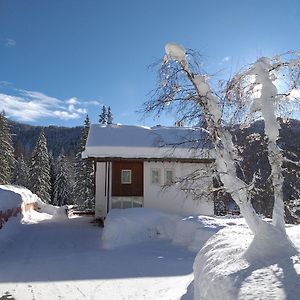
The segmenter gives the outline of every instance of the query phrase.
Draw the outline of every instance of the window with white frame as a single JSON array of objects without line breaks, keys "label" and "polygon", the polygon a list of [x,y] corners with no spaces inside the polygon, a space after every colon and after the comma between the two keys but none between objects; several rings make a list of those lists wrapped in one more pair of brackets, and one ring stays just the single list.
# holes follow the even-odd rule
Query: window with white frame
[{"label": "window with white frame", "polygon": [[121,184],[131,184],[132,182],[132,171],[129,169],[124,169],[122,170],[121,171]]},{"label": "window with white frame", "polygon": [[174,170],[172,169],[168,169],[166,170],[165,171],[165,184],[172,184],[174,181]]},{"label": "window with white frame", "polygon": [[160,169],[154,168],[155,169],[151,169],[151,183],[153,184],[157,184],[157,185],[161,184],[161,173]]}]

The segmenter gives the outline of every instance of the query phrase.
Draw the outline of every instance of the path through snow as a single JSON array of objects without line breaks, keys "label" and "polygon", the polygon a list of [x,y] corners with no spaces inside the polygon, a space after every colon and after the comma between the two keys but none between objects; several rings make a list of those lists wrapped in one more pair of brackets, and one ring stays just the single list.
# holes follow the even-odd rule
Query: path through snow
[{"label": "path through snow", "polygon": [[36,223],[23,225],[15,240],[9,244],[4,245],[0,250],[0,295],[11,294],[16,300],[83,299],[110,299],[114,300],[123,299],[180,299],[193,277],[192,272],[192,265],[196,254],[179,247],[173,246],[170,242],[162,240],[156,240],[145,242],[135,245],[107,251],[102,249],[100,242],[101,229],[92,225],[89,218],[74,218],[67,220],[42,220]]}]

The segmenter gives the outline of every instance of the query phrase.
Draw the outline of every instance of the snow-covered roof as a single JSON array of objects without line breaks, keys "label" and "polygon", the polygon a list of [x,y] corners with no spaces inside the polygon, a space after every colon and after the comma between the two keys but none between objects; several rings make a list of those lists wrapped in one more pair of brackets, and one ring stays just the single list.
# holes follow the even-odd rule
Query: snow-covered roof
[{"label": "snow-covered roof", "polygon": [[86,149],[83,153],[83,157],[96,157],[103,158],[107,157],[130,158],[164,158],[168,157],[177,158],[209,158],[209,147],[207,141],[205,143],[205,132],[199,128],[171,127],[156,126],[151,128],[142,126],[120,125],[103,125],[98,124],[91,125],[86,144]]}]

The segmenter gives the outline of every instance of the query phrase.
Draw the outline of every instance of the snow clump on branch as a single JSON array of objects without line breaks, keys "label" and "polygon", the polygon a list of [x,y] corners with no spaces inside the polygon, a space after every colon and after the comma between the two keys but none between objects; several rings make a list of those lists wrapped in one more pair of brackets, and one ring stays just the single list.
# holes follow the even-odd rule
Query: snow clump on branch
[{"label": "snow clump on branch", "polygon": [[182,46],[178,44],[174,43],[167,43],[165,46],[165,52],[166,54],[164,60],[166,62],[169,60],[174,60],[179,62],[186,67],[188,66],[188,62],[186,56],[186,49]]}]

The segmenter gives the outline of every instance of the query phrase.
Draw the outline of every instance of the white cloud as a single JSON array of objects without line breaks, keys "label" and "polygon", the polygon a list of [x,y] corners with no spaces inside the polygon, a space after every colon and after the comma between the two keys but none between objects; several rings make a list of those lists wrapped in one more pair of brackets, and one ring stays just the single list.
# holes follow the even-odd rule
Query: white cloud
[{"label": "white cloud", "polygon": [[75,119],[79,118],[80,116],[81,115],[75,112],[71,113],[66,111],[54,111],[53,114],[60,119],[66,120]]},{"label": "white cloud", "polygon": [[86,101],[82,104],[87,105],[101,105],[101,102],[93,100],[91,101]]},{"label": "white cloud", "polygon": [[5,46],[8,47],[15,47],[16,45],[16,41],[14,39],[8,38],[5,40]]},{"label": "white cloud", "polygon": [[[80,101],[74,97],[67,100],[63,100],[53,97],[51,97],[43,93],[35,91],[22,90],[12,89],[11,94],[0,93],[0,111],[5,110],[7,116],[19,121],[37,121],[43,118],[56,118],[64,120],[77,119],[87,113],[87,109],[82,106],[86,106],[85,101]],[[94,105],[96,101],[87,101],[89,105]]]},{"label": "white cloud", "polygon": [[65,102],[71,105],[74,105],[78,103],[77,98],[73,97],[74,98],[71,98]]}]

